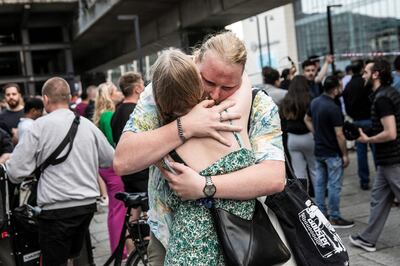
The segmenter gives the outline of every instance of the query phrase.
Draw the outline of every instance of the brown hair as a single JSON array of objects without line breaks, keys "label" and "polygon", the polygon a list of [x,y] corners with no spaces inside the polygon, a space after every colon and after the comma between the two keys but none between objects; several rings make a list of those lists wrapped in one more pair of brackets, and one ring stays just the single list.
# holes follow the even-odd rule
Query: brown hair
[{"label": "brown hair", "polygon": [[178,50],[174,49],[170,49],[162,52],[161,56],[156,61],[152,68],[153,73],[152,82],[154,96],[158,111],[163,124],[166,124],[187,113],[193,107],[203,99],[204,92],[198,71],[194,63],[189,56]]},{"label": "brown hair", "polygon": [[8,83],[6,84],[2,87],[2,90],[5,95],[7,89],[13,87],[15,87],[20,95],[22,93],[21,90],[20,86],[16,83]]},{"label": "brown hair", "polygon": [[135,85],[142,80],[142,77],[140,73],[132,71],[126,73],[121,76],[118,82],[119,87],[125,97],[132,95],[134,90]]},{"label": "brown hair", "polygon": [[304,117],[310,105],[311,97],[309,86],[307,79],[302,75],[296,75],[291,81],[289,87],[288,92],[283,99],[279,107],[279,110],[282,117],[287,120],[302,120]]},{"label": "brown hair", "polygon": [[63,79],[59,77],[54,77],[52,78],[51,78],[45,82],[42,88],[42,96],[46,95],[49,99],[49,102],[54,104],[55,103],[69,103],[71,97],[70,88],[70,87],[66,80]]},{"label": "brown hair", "polygon": [[194,54],[197,60],[202,61],[204,56],[207,51],[212,51],[217,54],[220,58],[224,59],[227,63],[236,64],[240,64],[244,67],[246,63],[247,59],[247,52],[245,47],[243,43],[233,32],[229,31],[225,31],[223,32],[208,36],[199,48],[194,51]]}]

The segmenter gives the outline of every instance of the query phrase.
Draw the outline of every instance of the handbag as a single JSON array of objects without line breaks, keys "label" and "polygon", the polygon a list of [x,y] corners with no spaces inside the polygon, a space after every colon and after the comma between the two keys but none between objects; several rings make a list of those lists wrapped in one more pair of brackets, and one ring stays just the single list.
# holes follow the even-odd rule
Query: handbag
[{"label": "handbag", "polygon": [[287,182],[283,191],[267,197],[265,203],[276,215],[296,261],[298,266],[326,266],[349,265],[349,257],[346,249],[338,234],[328,220],[308,195],[300,182],[296,177],[286,158],[286,165],[289,170],[287,174]]},{"label": "handbag", "polygon": [[[347,251],[340,238],[332,226],[304,189],[303,185],[295,175],[286,155],[285,156],[286,178],[286,184],[283,191],[266,197],[265,203],[275,214],[279,222],[298,266],[326,266],[349,265],[349,257]],[[268,95],[263,89],[256,89],[252,91],[252,105],[256,95],[260,91]],[[250,117],[248,127],[250,130]]]},{"label": "handbag", "polygon": [[291,255],[288,249],[282,241],[272,224],[261,203],[256,199],[255,211],[251,220],[247,220],[230,213],[224,209],[212,207],[210,209],[213,219],[218,239],[222,249],[226,265],[231,266],[272,265],[285,262],[289,260]]}]

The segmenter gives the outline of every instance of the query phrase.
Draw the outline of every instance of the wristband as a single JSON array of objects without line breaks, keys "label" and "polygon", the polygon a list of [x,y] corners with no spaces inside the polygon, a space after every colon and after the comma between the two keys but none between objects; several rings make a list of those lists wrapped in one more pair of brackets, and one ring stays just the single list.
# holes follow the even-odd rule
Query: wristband
[{"label": "wristband", "polygon": [[183,143],[187,140],[186,139],[184,135],[181,121],[180,117],[178,117],[176,121],[177,121],[178,135],[180,139],[181,139]]}]

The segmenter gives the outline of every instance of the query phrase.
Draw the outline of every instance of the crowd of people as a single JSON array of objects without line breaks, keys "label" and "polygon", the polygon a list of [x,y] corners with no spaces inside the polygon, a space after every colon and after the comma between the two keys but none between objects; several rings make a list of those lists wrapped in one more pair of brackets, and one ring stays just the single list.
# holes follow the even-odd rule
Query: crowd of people
[{"label": "crowd of people", "polygon": [[[369,251],[376,251],[375,245],[384,225],[394,198],[400,198],[400,131],[400,57],[396,58],[393,73],[388,62],[382,59],[353,61],[346,69],[346,75],[339,72],[328,75],[328,69],[334,58],[328,54],[320,67],[318,58],[312,57],[302,63],[301,75],[294,64],[280,73],[268,65],[262,69],[264,91],[252,96],[252,86],[245,71],[247,55],[243,42],[229,31],[209,37],[191,56],[172,48],[161,53],[152,69],[152,81],[145,88],[142,76],[135,72],[124,73],[120,78],[117,86],[111,82],[88,86],[77,101],[72,102],[69,84],[62,78],[54,77],[44,83],[41,97],[23,98],[18,84],[11,83],[3,86],[7,108],[0,113],[1,163],[5,163],[11,182],[19,183],[51,158],[53,162],[44,169],[39,179],[37,203],[41,210],[39,217],[39,239],[43,257],[43,265],[62,265],[79,254],[87,230],[96,208],[96,201],[108,206],[108,227],[111,252],[117,247],[126,211],[124,204],[113,197],[118,191],[148,192],[150,210],[148,214],[151,231],[148,252],[150,265],[224,265],[224,258],[209,209],[210,204],[226,210],[244,219],[251,219],[257,198],[281,192],[285,185],[285,152],[296,175],[321,211],[335,228],[348,228],[354,226],[354,222],[343,218],[339,209],[344,169],[350,164],[344,129],[345,120],[349,120],[358,128],[356,142],[358,174],[362,191],[371,189],[368,159],[368,146],[372,152],[377,172],[371,194],[371,212],[368,226],[362,233],[350,236],[351,244]],[[78,123],[78,129],[61,163],[51,156],[66,136],[70,136],[74,123]],[[125,258],[136,247],[128,241],[124,253]],[[138,218],[142,210],[132,210],[131,219]],[[287,265],[296,265],[293,257]]]},{"label": "crowd of people", "polygon": [[[263,67],[264,88],[278,105],[282,122],[284,145],[296,175],[315,199],[318,206],[335,228],[348,228],[353,226],[354,222],[342,218],[339,211],[343,171],[349,164],[344,125],[346,120],[356,127],[356,138],[349,136],[348,141],[355,140],[360,190],[371,190],[368,158],[368,147],[371,152],[377,175],[372,186],[370,216],[367,228],[358,235],[350,236],[350,243],[367,251],[376,251],[375,245],[383,229],[393,203],[399,196],[399,186],[397,172],[400,153],[399,122],[400,112],[398,100],[400,89],[400,55],[395,59],[392,68],[386,60],[381,58],[366,60],[356,59],[346,67],[346,75],[339,71],[327,77],[327,66],[332,63],[332,56],[327,56],[323,66],[320,70],[312,57],[302,63],[303,74],[293,76],[285,85],[287,90],[279,84],[279,72],[269,67]],[[325,203],[326,192],[328,195],[328,208]],[[292,74],[297,71],[292,69]]]}]

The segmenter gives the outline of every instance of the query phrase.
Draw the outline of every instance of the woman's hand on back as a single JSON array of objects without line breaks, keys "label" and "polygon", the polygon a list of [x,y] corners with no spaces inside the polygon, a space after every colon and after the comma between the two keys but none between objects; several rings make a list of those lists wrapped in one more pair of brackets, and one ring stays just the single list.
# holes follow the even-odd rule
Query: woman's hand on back
[{"label": "woman's hand on back", "polygon": [[242,131],[242,127],[231,125],[227,123],[223,123],[224,121],[240,119],[241,115],[237,113],[228,113],[223,111],[235,105],[235,102],[231,101],[225,101],[216,106],[214,100],[205,100],[198,104],[187,114],[181,118],[184,135],[187,139],[194,137],[210,137],[227,146],[231,145],[230,141],[223,137],[218,131],[238,132]]}]

